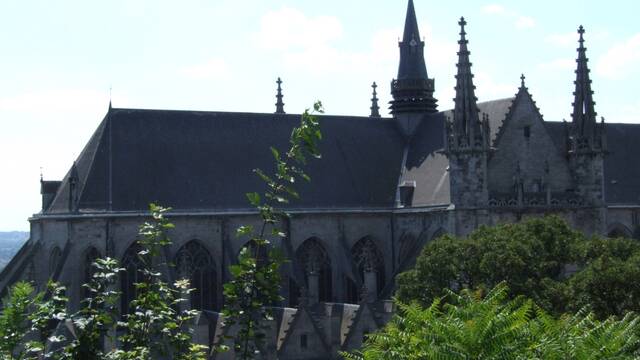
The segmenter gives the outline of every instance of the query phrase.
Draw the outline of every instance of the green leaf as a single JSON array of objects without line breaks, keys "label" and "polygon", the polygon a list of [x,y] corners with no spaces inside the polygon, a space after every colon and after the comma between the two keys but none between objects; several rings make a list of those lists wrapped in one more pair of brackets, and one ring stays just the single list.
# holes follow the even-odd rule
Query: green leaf
[{"label": "green leaf", "polygon": [[251,205],[252,205],[255,207],[261,206],[260,205],[261,198],[259,194],[255,192],[251,192],[253,193],[247,193],[246,195]]},{"label": "green leaf", "polygon": [[236,237],[248,236],[248,235],[252,234],[254,230],[253,226],[249,225],[245,225],[237,228],[236,233]]}]

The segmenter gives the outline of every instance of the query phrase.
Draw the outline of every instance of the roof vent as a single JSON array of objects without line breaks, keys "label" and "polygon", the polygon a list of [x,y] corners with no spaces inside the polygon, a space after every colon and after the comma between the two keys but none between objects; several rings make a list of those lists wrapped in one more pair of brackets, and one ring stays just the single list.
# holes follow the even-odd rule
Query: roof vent
[{"label": "roof vent", "polygon": [[414,191],[416,187],[416,181],[403,181],[399,187],[400,197],[400,203],[402,207],[412,207],[413,197]]},{"label": "roof vent", "polygon": [[42,206],[42,212],[46,211],[51,204],[61,184],[61,181],[47,181],[41,180],[41,184]]}]

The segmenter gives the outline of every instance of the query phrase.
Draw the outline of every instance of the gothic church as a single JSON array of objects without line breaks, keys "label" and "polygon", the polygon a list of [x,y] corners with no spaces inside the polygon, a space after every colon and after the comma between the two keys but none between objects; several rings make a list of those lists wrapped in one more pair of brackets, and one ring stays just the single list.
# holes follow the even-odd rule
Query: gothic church
[{"label": "gothic church", "polygon": [[[321,116],[323,158],[309,163],[308,172],[313,181],[300,187],[301,199],[287,206],[286,236],[274,242],[290,260],[283,269],[282,293],[285,299],[270,326],[265,358],[296,359],[330,359],[338,351],[360,347],[363,335],[382,326],[391,317],[395,275],[411,266],[423,245],[444,233],[464,235],[483,224],[491,225],[554,212],[585,233],[640,238],[640,167],[632,165],[640,150],[640,125],[606,123],[596,117],[583,28],[578,28],[575,88],[570,122],[544,121],[523,79],[514,97],[477,103],[464,17],[459,21],[460,31],[454,109],[443,111],[438,108],[433,79],[429,78],[413,2],[409,0],[402,41],[397,78],[391,81],[390,117],[381,117],[374,87],[370,117]],[[62,181],[41,181],[42,209],[32,217],[30,239],[0,275],[0,292],[23,278],[41,285],[51,278],[67,286],[72,308],[78,307],[93,259],[106,255],[120,260],[127,270],[120,279],[125,311],[137,278],[136,237],[138,225],[148,216],[148,204],[154,202],[173,208],[169,219],[177,226],[170,236],[173,243],[165,255],[176,267],[167,270],[167,279],[190,278],[197,291],[191,294],[190,307],[201,311],[195,324],[197,340],[208,345],[222,340],[220,309],[224,303],[221,285],[230,278],[228,269],[245,243],[234,235],[238,226],[260,221],[243,194],[265,188],[251,169],[273,169],[269,147],[286,148],[290,132],[300,116],[285,113],[279,81],[276,113],[243,113],[128,109],[111,107]],[[218,358],[232,358],[232,354],[220,354]]]}]

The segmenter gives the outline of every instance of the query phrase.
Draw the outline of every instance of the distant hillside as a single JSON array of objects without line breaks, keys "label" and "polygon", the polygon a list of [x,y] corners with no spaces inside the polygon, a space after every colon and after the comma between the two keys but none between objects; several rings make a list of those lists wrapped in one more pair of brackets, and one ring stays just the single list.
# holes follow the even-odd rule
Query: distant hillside
[{"label": "distant hillside", "polygon": [[15,231],[13,232],[0,232],[0,270],[2,270],[5,266],[17,252],[25,241],[29,238],[29,232],[21,232]]}]

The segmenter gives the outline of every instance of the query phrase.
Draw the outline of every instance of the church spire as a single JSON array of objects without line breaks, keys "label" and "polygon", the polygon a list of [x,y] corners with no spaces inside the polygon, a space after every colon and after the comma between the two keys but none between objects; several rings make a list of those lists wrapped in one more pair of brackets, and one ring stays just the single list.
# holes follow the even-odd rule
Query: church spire
[{"label": "church spire", "polygon": [[370,107],[371,113],[370,112],[370,117],[378,118],[381,117],[379,112],[379,108],[377,94],[377,86],[376,82],[373,82],[372,86],[371,86],[373,90],[372,93],[372,99],[371,97],[372,106]]},{"label": "church spire", "polygon": [[391,103],[391,114],[414,113],[432,113],[437,111],[437,100],[433,97],[434,87],[434,80],[428,78],[424,55],[424,49],[425,43],[421,40],[414,5],[413,0],[409,0],[406,17],[403,38],[399,44],[400,52],[400,61],[398,71],[397,79],[392,81],[391,90],[394,99]]},{"label": "church spire", "polygon": [[471,70],[470,53],[468,49],[468,41],[466,38],[465,25],[467,24],[463,16],[459,22],[461,30],[460,34],[457,69],[456,82],[456,95],[454,101],[453,128],[455,142],[459,143],[455,145],[474,147],[478,144],[482,144],[481,138],[482,132],[477,103],[477,98],[475,95],[475,87],[473,83],[473,75]]},{"label": "church spire", "polygon": [[596,113],[594,107],[595,103],[593,100],[593,92],[591,88],[590,71],[588,67],[588,59],[586,56],[586,49],[584,46],[584,35],[585,31],[582,25],[578,28],[579,39],[578,56],[576,61],[577,63],[574,98],[572,118],[573,134],[576,141],[580,143],[580,147],[589,146],[593,146],[597,136],[596,132],[597,126]]},{"label": "church spire", "polygon": [[278,77],[276,82],[277,84],[277,96],[276,94],[277,101],[275,105],[276,105],[276,109],[275,113],[278,114],[285,114],[284,108],[284,104],[282,100],[283,98],[281,85],[282,81],[280,77]]},{"label": "church spire", "polygon": [[398,79],[417,78],[424,79],[428,78],[426,67],[423,54],[424,50],[424,42],[421,40],[413,0],[409,0],[405,22],[405,25],[402,42],[400,43],[401,53],[398,75]]}]

